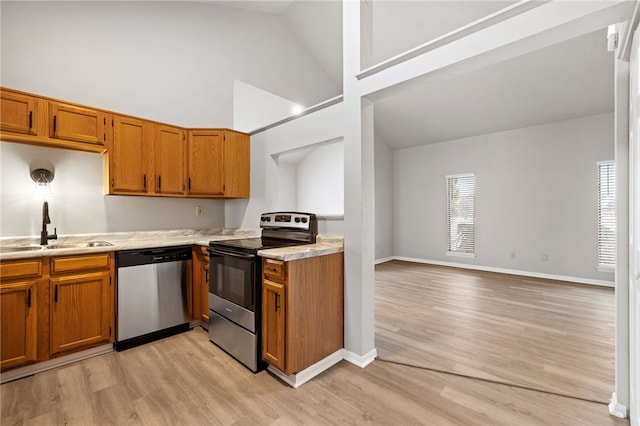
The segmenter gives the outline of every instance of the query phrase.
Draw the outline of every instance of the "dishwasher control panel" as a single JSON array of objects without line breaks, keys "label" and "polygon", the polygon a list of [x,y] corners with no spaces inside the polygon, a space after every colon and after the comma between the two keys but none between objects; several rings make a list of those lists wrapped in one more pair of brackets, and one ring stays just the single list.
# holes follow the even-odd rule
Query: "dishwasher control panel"
[{"label": "dishwasher control panel", "polygon": [[118,251],[116,253],[116,261],[119,268],[124,267],[169,262],[184,261],[192,259],[191,246],[173,246],[169,247],[146,249],[141,249]]}]

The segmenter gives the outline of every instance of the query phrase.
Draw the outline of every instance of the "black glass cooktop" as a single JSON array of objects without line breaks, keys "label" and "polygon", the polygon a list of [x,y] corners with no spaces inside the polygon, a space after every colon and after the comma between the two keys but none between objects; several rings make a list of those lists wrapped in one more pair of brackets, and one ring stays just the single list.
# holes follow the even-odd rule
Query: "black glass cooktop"
[{"label": "black glass cooktop", "polygon": [[218,241],[211,241],[208,245],[212,247],[229,248],[240,251],[249,252],[257,252],[257,250],[293,246],[303,244],[310,244],[306,242],[266,238],[247,238],[245,239],[238,239]]}]

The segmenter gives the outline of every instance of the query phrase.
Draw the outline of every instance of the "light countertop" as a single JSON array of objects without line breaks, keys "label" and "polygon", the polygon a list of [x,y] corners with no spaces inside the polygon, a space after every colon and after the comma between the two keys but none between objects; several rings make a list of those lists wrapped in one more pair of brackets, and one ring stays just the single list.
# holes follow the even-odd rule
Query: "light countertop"
[{"label": "light countertop", "polygon": [[287,247],[262,250],[258,251],[258,255],[264,258],[286,261],[290,261],[319,256],[343,252],[343,237],[327,235],[318,235],[316,244],[302,245]]},{"label": "light countertop", "polygon": [[[12,252],[0,253],[0,260],[8,260],[73,255],[110,252],[124,250],[174,246],[179,245],[195,245],[208,246],[209,242],[233,239],[250,238],[260,237],[260,230],[238,230],[218,228],[202,230],[188,230],[126,232],[72,235],[60,235],[58,239],[50,241],[50,245],[82,243],[93,241],[106,241],[113,244],[109,246],[28,250]],[[287,261],[310,257],[319,256],[343,251],[343,241],[342,237],[327,235],[318,235],[316,244],[265,250],[257,252],[260,256]],[[0,246],[38,245],[39,241],[38,237],[6,237],[0,239]]]}]

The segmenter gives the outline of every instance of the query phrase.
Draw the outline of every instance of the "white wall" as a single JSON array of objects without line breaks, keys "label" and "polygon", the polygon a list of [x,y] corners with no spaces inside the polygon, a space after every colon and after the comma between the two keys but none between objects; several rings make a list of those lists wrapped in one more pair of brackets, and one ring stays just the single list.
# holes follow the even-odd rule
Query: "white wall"
[{"label": "white wall", "polygon": [[[224,201],[216,200],[145,197],[103,196],[103,156],[96,154],[4,142],[0,142],[0,204],[2,208],[0,218],[0,236],[38,236],[41,229],[42,219],[42,199],[34,192],[35,184],[30,177],[30,168],[51,165],[55,168],[55,178],[51,185],[53,195],[48,197],[51,221],[50,230],[57,226],[58,234],[67,234],[178,229],[204,229],[224,226]],[[204,206],[204,215],[195,217],[195,206]]]},{"label": "white wall", "polygon": [[311,105],[340,94],[340,90],[297,39],[276,16],[201,2],[97,2],[89,1],[67,2],[46,1],[42,2],[1,2],[1,82],[3,86],[187,127],[233,127],[233,80],[237,79],[297,103]]},{"label": "white wall", "polygon": [[[597,272],[597,184],[596,161],[614,159],[613,114],[604,114],[571,120],[394,151],[394,239],[394,256],[470,264],[563,276],[612,281],[613,273]],[[445,175],[474,172],[476,177],[476,259],[446,257],[446,194]],[[510,259],[510,252],[516,252],[516,259]],[[548,254],[548,261],[542,261],[542,254]]]},{"label": "white wall", "polygon": [[380,137],[375,137],[375,235],[375,259],[379,260],[388,258],[394,256],[393,249],[393,152]]},{"label": "white wall", "polygon": [[[310,106],[338,94],[340,90],[281,21],[275,16],[199,2],[2,2],[0,20],[1,85],[7,87],[187,127],[233,127],[233,80],[237,79],[288,99]],[[39,159],[51,159],[56,167],[55,197],[51,202],[51,219],[61,233],[94,232],[220,226],[224,224],[223,201],[102,196],[102,159],[100,155],[20,146],[2,142],[2,184],[0,191],[2,206],[1,235],[34,235],[39,232],[40,214],[37,201],[31,200],[28,164]],[[196,219],[193,213],[195,204],[205,206],[205,216]]]},{"label": "white wall", "polygon": [[297,202],[297,210],[311,212],[321,215],[344,215],[344,146],[343,141],[319,145],[314,148],[300,161],[296,164],[297,176]]},{"label": "white wall", "polygon": [[[258,229],[260,213],[291,208],[279,203],[291,201],[287,194],[280,194],[285,188],[279,184],[280,179],[279,168],[273,156],[285,152],[337,138],[342,138],[342,104],[340,103],[251,136],[251,198],[247,200],[231,200],[226,202],[225,209],[225,227]],[[343,220],[338,220],[319,221],[319,229],[320,233],[343,235]],[[324,175],[319,175],[317,179],[322,179]],[[291,176],[290,169],[287,173]]]}]

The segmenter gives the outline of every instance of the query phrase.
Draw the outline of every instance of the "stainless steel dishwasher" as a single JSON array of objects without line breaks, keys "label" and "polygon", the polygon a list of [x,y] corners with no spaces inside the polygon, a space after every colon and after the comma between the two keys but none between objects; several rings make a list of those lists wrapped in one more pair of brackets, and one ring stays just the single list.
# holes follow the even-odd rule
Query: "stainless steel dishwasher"
[{"label": "stainless steel dishwasher", "polygon": [[159,248],[138,250],[117,251],[116,255],[117,269],[116,339],[115,346],[116,350],[122,350],[164,337],[188,330],[191,317],[190,302],[191,263],[192,255],[190,246],[175,246]]}]

